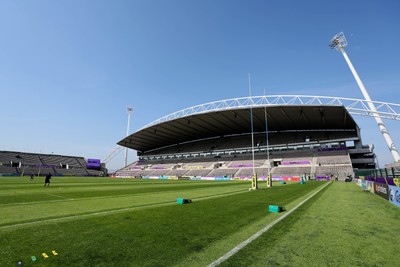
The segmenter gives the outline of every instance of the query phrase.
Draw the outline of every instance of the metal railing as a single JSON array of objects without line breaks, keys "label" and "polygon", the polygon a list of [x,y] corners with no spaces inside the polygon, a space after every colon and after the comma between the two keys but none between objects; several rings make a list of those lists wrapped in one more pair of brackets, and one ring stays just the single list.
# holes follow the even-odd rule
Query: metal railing
[{"label": "metal railing", "polygon": [[[369,108],[368,101],[362,99],[346,98],[342,97],[320,96],[294,95],[273,95],[269,96],[257,96],[237,98],[223,100],[211,102],[183,109],[162,117],[154,121],[139,129],[139,131],[157,124],[184,117],[205,113],[236,109],[241,109],[273,106],[284,105],[322,105],[343,106],[352,114],[364,116],[374,116],[373,111]],[[376,108],[376,112],[380,118],[395,120],[400,120],[400,104],[376,101],[370,101],[373,102]]]}]

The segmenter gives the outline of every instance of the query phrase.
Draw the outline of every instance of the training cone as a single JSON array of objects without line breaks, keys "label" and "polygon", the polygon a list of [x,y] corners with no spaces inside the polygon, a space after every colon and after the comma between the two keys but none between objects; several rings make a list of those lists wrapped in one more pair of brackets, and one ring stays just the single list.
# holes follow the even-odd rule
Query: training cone
[{"label": "training cone", "polygon": [[50,257],[45,253],[40,254],[46,259],[48,259]]},{"label": "training cone", "polygon": [[35,256],[31,256],[31,258],[32,262],[36,262],[36,260],[37,260]]},{"label": "training cone", "polygon": [[55,257],[56,256],[59,254],[54,250],[53,249],[52,253]]}]

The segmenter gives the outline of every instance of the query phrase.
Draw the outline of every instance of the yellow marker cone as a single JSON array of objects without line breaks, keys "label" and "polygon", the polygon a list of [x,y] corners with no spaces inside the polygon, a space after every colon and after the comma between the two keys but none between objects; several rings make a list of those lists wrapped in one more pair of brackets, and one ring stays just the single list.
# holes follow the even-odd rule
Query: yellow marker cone
[{"label": "yellow marker cone", "polygon": [[50,257],[45,253],[40,254],[46,259]]},{"label": "yellow marker cone", "polygon": [[54,250],[53,249],[52,253],[55,257],[56,256],[59,254]]}]

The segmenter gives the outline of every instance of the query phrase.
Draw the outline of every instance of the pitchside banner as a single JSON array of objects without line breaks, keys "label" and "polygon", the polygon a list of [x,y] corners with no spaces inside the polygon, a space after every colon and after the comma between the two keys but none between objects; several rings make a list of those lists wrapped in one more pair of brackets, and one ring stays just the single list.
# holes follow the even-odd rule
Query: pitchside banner
[{"label": "pitchside banner", "polygon": [[365,180],[361,180],[361,186],[365,191],[367,188],[367,184]]},{"label": "pitchside banner", "polygon": [[375,193],[376,194],[383,198],[387,200],[389,200],[389,189],[388,185],[379,183],[375,183],[374,189]]},{"label": "pitchside banner", "polygon": [[372,193],[374,193],[374,182],[372,181],[366,181],[367,186],[367,190],[371,192]]},{"label": "pitchside banner", "polygon": [[389,201],[391,202],[399,207],[400,207],[400,188],[395,186],[389,186]]}]

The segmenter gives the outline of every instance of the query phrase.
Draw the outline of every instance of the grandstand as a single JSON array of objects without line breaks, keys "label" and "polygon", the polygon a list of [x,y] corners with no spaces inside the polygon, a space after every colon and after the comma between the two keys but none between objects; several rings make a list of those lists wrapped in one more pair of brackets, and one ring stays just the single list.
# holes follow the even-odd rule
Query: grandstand
[{"label": "grandstand", "polygon": [[107,174],[107,170],[104,165],[101,165],[96,168],[90,168],[87,163],[87,161],[82,157],[47,154],[41,154],[21,152],[11,151],[0,151],[0,176],[13,176],[34,175],[38,176],[50,173],[56,176],[103,176]]},{"label": "grandstand", "polygon": [[354,176],[354,171],[371,169],[375,168],[375,156],[372,145],[362,145],[360,129],[346,108],[340,104],[320,104],[316,105],[306,104],[252,104],[253,132],[251,132],[249,108],[231,106],[209,110],[200,109],[194,112],[176,112],[177,116],[164,117],[142,128],[118,142],[119,145],[136,150],[139,160],[113,173],[117,177],[188,179],[250,179],[254,170],[260,179],[265,179],[271,173],[273,180],[323,179],[345,180],[349,176]]}]

